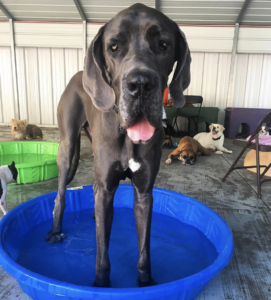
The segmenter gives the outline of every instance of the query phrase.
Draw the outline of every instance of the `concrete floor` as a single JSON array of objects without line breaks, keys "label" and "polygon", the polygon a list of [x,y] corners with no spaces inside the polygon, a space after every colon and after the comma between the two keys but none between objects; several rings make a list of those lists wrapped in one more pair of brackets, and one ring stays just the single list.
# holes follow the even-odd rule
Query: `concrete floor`
[{"label": "concrete floor", "polygon": [[[159,173],[156,182],[156,186],[188,195],[206,204],[222,216],[232,230],[235,246],[233,257],[227,267],[210,282],[197,298],[199,300],[217,299],[222,300],[264,300],[271,299],[271,232],[270,228],[271,220],[271,187],[269,183],[263,185],[261,199],[257,198],[256,191],[256,175],[246,170],[233,172],[224,184],[220,183],[222,178],[241,149],[233,144],[231,140],[226,139],[225,147],[233,151],[233,153],[220,155],[213,154],[209,157],[200,156],[195,166],[184,166],[177,160],[168,166],[164,162],[171,150],[164,149]],[[57,190],[57,179],[33,184],[10,186],[7,197],[8,209],[10,210],[21,203],[39,195]],[[93,170],[93,160],[90,141],[85,137],[81,139],[81,158],[79,168],[75,177],[70,186],[88,185],[94,183]],[[30,300],[28,296],[22,292],[17,282],[0,268],[0,300]],[[58,129],[48,129],[43,129],[45,141],[58,141]],[[0,127],[0,141],[8,141],[12,140],[9,127]],[[123,183],[129,183],[128,179]],[[0,213],[0,219],[4,216]]]}]

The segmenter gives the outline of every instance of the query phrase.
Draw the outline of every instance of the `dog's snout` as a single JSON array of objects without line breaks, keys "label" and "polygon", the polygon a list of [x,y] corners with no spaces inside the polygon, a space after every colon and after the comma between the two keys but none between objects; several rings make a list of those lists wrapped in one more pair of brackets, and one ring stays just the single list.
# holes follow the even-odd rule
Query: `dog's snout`
[{"label": "dog's snout", "polygon": [[134,97],[137,97],[143,94],[147,94],[153,90],[154,90],[155,86],[155,79],[150,74],[144,73],[135,73],[137,74],[132,74],[127,77],[126,80],[127,91]]},{"label": "dog's snout", "polygon": [[14,126],[14,130],[16,130],[16,126]]}]

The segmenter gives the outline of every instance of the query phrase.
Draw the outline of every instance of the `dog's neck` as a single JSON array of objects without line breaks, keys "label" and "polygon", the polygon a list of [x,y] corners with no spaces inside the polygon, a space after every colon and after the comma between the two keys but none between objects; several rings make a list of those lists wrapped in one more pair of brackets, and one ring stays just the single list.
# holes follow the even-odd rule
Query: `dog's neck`
[{"label": "dog's neck", "polygon": [[222,137],[221,136],[217,138],[211,138],[215,141],[218,140]]}]

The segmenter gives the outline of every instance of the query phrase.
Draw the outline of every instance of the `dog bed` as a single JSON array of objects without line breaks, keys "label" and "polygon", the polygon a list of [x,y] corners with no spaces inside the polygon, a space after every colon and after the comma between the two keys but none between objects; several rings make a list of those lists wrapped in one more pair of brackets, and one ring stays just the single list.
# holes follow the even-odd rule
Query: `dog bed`
[{"label": "dog bed", "polygon": [[92,287],[95,277],[96,244],[95,227],[95,221],[92,217],[94,206],[93,186],[85,186],[79,190],[66,190],[66,205],[63,222],[63,231],[66,236],[65,240],[60,244],[49,244],[44,241],[45,236],[52,225],[52,214],[56,192],[43,195],[19,205],[5,216],[0,224],[0,263],[5,271],[18,280],[22,290],[32,298],[38,300],[88,300],[94,299],[107,300],[145,300],[149,299],[170,300],[180,299],[187,300],[195,299],[208,282],[226,266],[230,260],[233,252],[233,240],[231,232],[224,220],[215,212],[202,203],[182,194],[157,188],[153,189],[154,204],[151,237],[151,253],[152,275],[158,285],[150,287],[138,288],[136,282],[138,275],[136,266],[138,258],[137,237],[133,210],[134,200],[134,188],[130,185],[119,185],[114,198],[114,217],[110,242],[109,252],[111,264],[111,288],[100,288]]},{"label": "dog bed", "polygon": [[12,142],[4,142],[0,143],[0,165],[6,165],[11,164],[13,160],[18,171],[17,184],[26,183],[32,183],[46,180],[54,178],[58,176],[58,170],[56,162],[59,144],[50,142],[38,141],[16,141]]},{"label": "dog bed", "polygon": [[[264,145],[271,145],[271,136],[267,135],[259,135],[259,144]],[[252,139],[252,143],[256,143],[256,142],[255,138],[253,141]],[[248,141],[249,140],[251,136],[249,136],[246,140]]]}]

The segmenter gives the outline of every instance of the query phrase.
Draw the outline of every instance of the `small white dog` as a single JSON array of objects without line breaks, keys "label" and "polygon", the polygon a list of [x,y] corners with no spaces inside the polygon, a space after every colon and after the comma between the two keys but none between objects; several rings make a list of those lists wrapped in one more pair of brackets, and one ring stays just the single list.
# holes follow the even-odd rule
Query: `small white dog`
[{"label": "small white dog", "polygon": [[224,141],[224,136],[223,131],[225,130],[224,126],[223,126],[219,124],[211,124],[209,127],[210,131],[209,133],[203,132],[200,133],[194,136],[194,140],[195,139],[204,147],[208,149],[217,150],[215,154],[223,154],[223,152],[230,153],[232,153],[232,151],[227,149],[223,147]]},{"label": "small white dog", "polygon": [[18,172],[15,166],[14,160],[11,165],[5,165],[0,167],[0,207],[5,215],[6,215],[8,211],[6,205],[7,184],[15,182],[17,181]]}]

